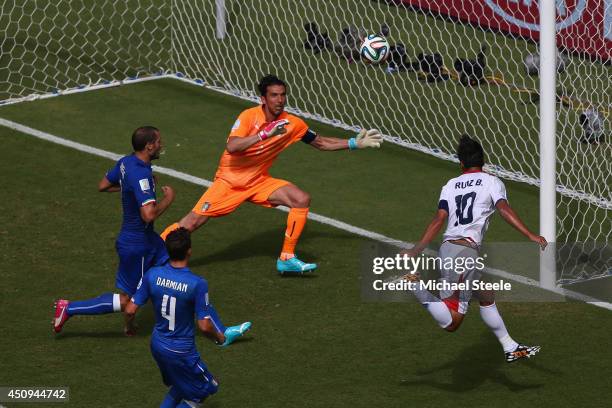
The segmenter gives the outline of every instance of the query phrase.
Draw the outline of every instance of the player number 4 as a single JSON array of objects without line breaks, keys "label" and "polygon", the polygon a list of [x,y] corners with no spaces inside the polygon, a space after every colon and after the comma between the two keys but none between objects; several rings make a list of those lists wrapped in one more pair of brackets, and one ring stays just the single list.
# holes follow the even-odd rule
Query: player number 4
[{"label": "player number 4", "polygon": [[[161,313],[162,317],[163,317],[169,321],[168,328],[170,331],[174,331],[175,327],[175,318],[176,298],[172,296],[164,295],[163,298],[161,308]],[[168,300],[170,301],[168,306]]]}]

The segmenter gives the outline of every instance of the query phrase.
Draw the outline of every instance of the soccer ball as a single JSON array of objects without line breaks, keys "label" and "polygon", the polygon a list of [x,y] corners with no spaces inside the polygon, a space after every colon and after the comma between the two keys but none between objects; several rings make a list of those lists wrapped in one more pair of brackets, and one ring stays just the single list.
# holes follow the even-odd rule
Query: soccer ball
[{"label": "soccer ball", "polygon": [[360,47],[360,53],[365,62],[377,64],[383,62],[389,57],[390,46],[386,38],[380,35],[376,34],[369,34],[364,40]]}]

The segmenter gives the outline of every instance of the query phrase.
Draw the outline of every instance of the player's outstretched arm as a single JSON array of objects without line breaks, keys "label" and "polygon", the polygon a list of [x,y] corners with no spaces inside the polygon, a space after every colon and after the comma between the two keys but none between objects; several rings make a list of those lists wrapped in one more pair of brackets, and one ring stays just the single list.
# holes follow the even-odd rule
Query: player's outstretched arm
[{"label": "player's outstretched arm", "polygon": [[343,139],[331,137],[318,136],[309,144],[319,150],[326,151],[344,150],[349,149],[351,150],[367,148],[379,148],[383,141],[382,134],[376,129],[372,129],[368,130],[362,129],[356,137],[349,139]]},{"label": "player's outstretched arm", "polygon": [[232,136],[229,137],[226,145],[226,150],[231,154],[244,151],[253,145],[268,138],[285,134],[288,130],[284,127],[290,122],[286,119],[283,119],[271,122],[263,129],[254,135],[244,137]]},{"label": "player's outstretched arm", "polygon": [[153,222],[156,219],[163,214],[173,201],[174,201],[175,195],[173,188],[169,186],[162,186],[161,189],[164,195],[163,199],[159,202],[151,202],[145,205],[140,208],[141,218],[147,223]]},{"label": "player's outstretched arm", "polygon": [[496,203],[496,207],[502,217],[505,221],[516,229],[530,240],[536,243],[543,249],[547,246],[547,242],[545,238],[530,231],[522,221],[506,200],[500,200]]},{"label": "player's outstretched arm", "polygon": [[209,318],[204,318],[197,321],[198,327],[205,336],[213,341],[217,344],[222,344],[226,341],[224,334],[216,330],[214,325]]},{"label": "player's outstretched arm", "polygon": [[349,149],[349,140],[345,139],[338,138],[332,137],[325,137],[318,134],[315,139],[309,145],[321,151],[327,151],[344,150]]},{"label": "player's outstretched arm", "polygon": [[100,181],[98,185],[98,188],[99,192],[117,192],[121,191],[121,189],[120,185],[111,183],[105,175]]},{"label": "player's outstretched arm", "polygon": [[414,257],[420,254],[438,234],[441,229],[444,225],[448,216],[448,212],[443,209],[439,209],[433,219],[427,227],[423,235],[419,241],[414,247],[409,250],[404,252],[409,256]]}]

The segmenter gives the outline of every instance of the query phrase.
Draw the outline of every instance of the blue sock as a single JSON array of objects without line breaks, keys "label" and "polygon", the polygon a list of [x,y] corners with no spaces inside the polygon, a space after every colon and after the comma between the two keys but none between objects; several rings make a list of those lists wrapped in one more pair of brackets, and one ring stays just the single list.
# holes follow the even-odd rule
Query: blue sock
[{"label": "blue sock", "polygon": [[209,303],[209,314],[212,320],[214,325],[219,332],[224,333],[226,329],[226,328],[223,324],[216,310],[211,303],[210,305]]},{"label": "blue sock", "polygon": [[181,402],[182,398],[176,394],[173,387],[172,386],[166,395],[160,406],[160,408],[175,408]]},{"label": "blue sock", "polygon": [[70,301],[68,307],[67,311],[70,316],[77,315],[87,315],[106,314],[120,311],[121,309],[119,298],[119,294],[106,293],[94,298],[81,301]]}]

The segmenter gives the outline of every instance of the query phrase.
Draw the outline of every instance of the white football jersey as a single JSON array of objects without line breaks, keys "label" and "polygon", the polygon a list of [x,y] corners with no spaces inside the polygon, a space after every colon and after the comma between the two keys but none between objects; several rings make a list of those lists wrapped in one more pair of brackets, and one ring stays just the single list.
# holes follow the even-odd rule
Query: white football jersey
[{"label": "white football jersey", "polygon": [[495,211],[495,206],[499,200],[507,200],[505,187],[502,181],[498,178],[483,172],[470,172],[449,180],[442,189],[438,208],[447,210],[449,214],[447,228],[443,236],[444,241],[467,238],[473,241],[476,245],[480,246],[488,226],[490,217]]}]

